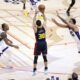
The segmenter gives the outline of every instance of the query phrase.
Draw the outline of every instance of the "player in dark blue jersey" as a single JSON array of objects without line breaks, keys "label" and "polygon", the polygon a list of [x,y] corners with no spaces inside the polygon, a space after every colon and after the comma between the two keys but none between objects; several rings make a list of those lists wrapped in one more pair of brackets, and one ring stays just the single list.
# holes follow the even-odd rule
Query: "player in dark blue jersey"
[{"label": "player in dark blue jersey", "polygon": [[42,53],[43,58],[44,60],[44,64],[45,68],[44,69],[46,74],[48,68],[47,65],[47,46],[46,37],[46,33],[45,29],[46,25],[45,26],[46,19],[44,13],[43,14],[44,19],[44,23],[42,24],[41,20],[36,20],[37,13],[36,12],[33,20],[33,27],[35,34],[36,41],[34,51],[34,62],[33,73],[36,74],[37,67],[36,69],[37,65],[38,56]]}]

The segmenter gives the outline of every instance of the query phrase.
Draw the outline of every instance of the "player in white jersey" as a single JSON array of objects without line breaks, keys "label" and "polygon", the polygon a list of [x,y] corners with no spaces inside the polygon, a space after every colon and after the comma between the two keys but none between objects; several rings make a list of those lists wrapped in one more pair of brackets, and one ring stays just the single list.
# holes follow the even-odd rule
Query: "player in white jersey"
[{"label": "player in white jersey", "polygon": [[[9,30],[9,26],[5,23],[3,23],[1,27],[0,34],[0,57],[7,48],[8,50],[8,46],[10,46],[18,49],[19,47],[17,45],[13,45],[13,42],[9,39],[7,37],[7,31]],[[5,43],[5,46],[2,45]]]},{"label": "player in white jersey", "polygon": [[78,53],[80,53],[80,35],[79,30],[76,24],[76,20],[73,18],[72,18],[68,21],[64,19],[60,16],[59,15],[57,11],[57,15],[65,24],[58,23],[55,19],[52,19],[53,22],[57,25],[64,28],[69,28],[70,32],[71,35],[75,38],[77,45],[78,49]]}]

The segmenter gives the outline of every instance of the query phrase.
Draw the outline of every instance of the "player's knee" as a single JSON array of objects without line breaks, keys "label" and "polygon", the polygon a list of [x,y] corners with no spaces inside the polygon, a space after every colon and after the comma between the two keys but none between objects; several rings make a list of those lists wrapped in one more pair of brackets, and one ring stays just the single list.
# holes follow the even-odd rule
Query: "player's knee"
[{"label": "player's knee", "polygon": [[45,55],[46,56],[43,55],[44,62],[47,62],[47,56]]},{"label": "player's knee", "polygon": [[34,64],[37,64],[38,56],[34,56]]}]

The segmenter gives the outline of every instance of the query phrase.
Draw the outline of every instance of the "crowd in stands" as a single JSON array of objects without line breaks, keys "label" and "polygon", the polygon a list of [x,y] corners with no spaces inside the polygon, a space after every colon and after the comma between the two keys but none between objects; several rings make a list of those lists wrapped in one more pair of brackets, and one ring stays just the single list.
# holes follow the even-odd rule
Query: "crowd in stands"
[{"label": "crowd in stands", "polygon": [[[70,75],[72,76],[67,79],[68,80],[79,80],[78,74],[74,72]],[[54,76],[49,77],[51,78],[46,78],[46,80],[59,80],[59,77],[54,78],[56,77]]]}]

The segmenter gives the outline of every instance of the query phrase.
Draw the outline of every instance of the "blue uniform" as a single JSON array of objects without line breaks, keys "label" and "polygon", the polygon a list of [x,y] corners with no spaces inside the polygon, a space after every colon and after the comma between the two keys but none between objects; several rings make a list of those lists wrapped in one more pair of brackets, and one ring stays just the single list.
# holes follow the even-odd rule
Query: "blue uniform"
[{"label": "blue uniform", "polygon": [[43,56],[45,54],[47,54],[47,45],[46,40],[45,31],[44,27],[40,28],[37,28],[37,32],[35,34],[36,41],[34,51],[34,55],[40,55],[42,52]]}]

